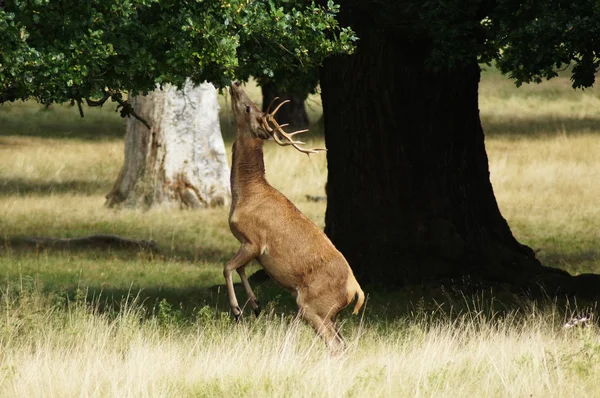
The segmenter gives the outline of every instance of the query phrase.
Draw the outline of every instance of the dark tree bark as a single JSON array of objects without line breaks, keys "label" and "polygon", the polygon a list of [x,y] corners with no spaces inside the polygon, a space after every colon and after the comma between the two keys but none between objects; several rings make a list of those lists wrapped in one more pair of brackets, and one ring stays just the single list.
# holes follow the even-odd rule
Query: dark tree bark
[{"label": "dark tree bark", "polygon": [[488,164],[478,106],[478,89],[480,70],[476,60],[445,71],[434,71],[426,66],[429,55],[427,40],[409,40],[394,31],[394,27],[384,27],[366,23],[356,28],[360,39],[355,55],[328,59],[320,72],[329,170],[326,232],[348,260],[361,282],[397,285],[441,278],[469,276],[486,280],[518,282],[540,273],[543,268],[532,250],[517,241],[499,210],[490,181]]},{"label": "dark tree bark", "polygon": [[279,97],[272,105],[271,110],[272,110],[284,100],[289,100],[290,102],[282,106],[282,107],[277,113],[276,118],[280,124],[289,123],[290,125],[289,129],[303,129],[308,127],[309,121],[305,106],[305,101],[308,96],[299,93],[287,92],[278,88],[276,84],[270,82],[262,85],[263,102],[262,111],[266,112],[267,108],[274,98]]}]

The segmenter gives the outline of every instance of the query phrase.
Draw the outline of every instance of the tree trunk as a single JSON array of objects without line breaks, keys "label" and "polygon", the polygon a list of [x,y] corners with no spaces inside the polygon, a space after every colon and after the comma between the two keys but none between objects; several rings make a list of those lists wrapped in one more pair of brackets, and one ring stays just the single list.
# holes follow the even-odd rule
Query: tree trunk
[{"label": "tree trunk", "polygon": [[326,232],[346,257],[362,283],[399,285],[405,283],[467,276],[489,280],[519,282],[543,269],[531,249],[517,242],[499,210],[490,181],[488,164],[478,107],[478,89],[480,70],[476,61],[444,71],[433,71],[425,65],[429,56],[427,40],[408,40],[386,28],[363,25],[358,31],[360,41],[355,55],[333,58],[326,61],[321,71],[321,82],[329,173],[327,188]]},{"label": "tree trunk", "polygon": [[210,207],[227,205],[230,201],[229,170],[225,148],[221,135],[218,114],[219,109],[216,90],[212,84],[204,83],[195,87],[188,81],[182,91],[168,85],[145,96],[137,96],[130,99],[135,111],[153,127],[149,130],[136,118],[128,118],[125,140],[125,155],[124,164],[112,190],[107,196],[106,206],[148,207],[158,205],[176,205],[193,208]]},{"label": "tree trunk", "polygon": [[305,101],[307,96],[296,93],[283,91],[276,86],[276,84],[270,82],[262,85],[263,102],[262,111],[266,113],[267,109],[275,97],[280,97],[272,103],[271,110],[272,110],[283,101],[287,100],[291,101],[283,106],[277,113],[276,119],[281,124],[287,123],[290,125],[289,129],[303,129],[308,127],[309,121],[305,106]]}]

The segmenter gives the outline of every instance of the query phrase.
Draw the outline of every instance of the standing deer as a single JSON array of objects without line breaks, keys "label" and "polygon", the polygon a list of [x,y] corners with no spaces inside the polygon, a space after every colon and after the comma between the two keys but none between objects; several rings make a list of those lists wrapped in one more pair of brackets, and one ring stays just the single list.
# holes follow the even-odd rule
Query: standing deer
[{"label": "standing deer", "polygon": [[242,314],[233,288],[232,273],[235,269],[240,277],[252,308],[257,316],[260,311],[259,304],[246,276],[244,267],[255,258],[270,276],[294,295],[299,308],[299,315],[309,323],[330,348],[344,347],[344,342],[335,324],[335,316],[357,297],[354,314],[358,313],[364,301],[364,294],[346,260],[320,228],[300,212],[284,195],[270,185],[266,180],[263,156],[263,140],[272,139],[282,146],[290,145],[304,153],[315,153],[325,149],[302,149],[303,142],[293,140],[294,135],[308,130],[286,133],[273,117],[283,102],[271,113],[264,113],[252,102],[239,83],[235,81],[230,88],[233,112],[237,122],[236,139],[233,145],[233,159],[230,179],[232,196],[229,218],[230,229],[241,245],[237,253],[224,267],[223,273],[226,281],[230,306],[237,321]]}]

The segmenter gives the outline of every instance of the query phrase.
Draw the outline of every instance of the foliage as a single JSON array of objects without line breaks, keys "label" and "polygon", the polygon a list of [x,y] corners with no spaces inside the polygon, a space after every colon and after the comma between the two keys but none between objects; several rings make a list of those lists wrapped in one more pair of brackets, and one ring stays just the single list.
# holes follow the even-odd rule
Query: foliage
[{"label": "foliage", "polygon": [[539,83],[544,78],[557,77],[557,70],[573,65],[572,74],[573,87],[589,87],[594,84],[596,72],[600,65],[600,2],[593,0],[580,0],[571,2],[547,1],[527,2],[521,5],[513,1],[506,1],[497,9],[496,14],[505,15],[517,14],[518,18],[496,18],[494,37],[493,41],[503,51],[498,53],[497,59],[499,68],[516,80],[517,84],[534,81]]},{"label": "foliage", "polygon": [[145,93],[164,83],[181,85],[188,76],[195,82],[210,81],[221,88],[235,78],[246,80],[249,76],[273,76],[275,70],[284,68],[297,73],[315,69],[326,55],[351,52],[356,38],[351,29],[339,26],[335,18],[340,8],[330,0],[323,6],[298,0],[228,0],[222,1],[200,0],[117,0],[87,1],[11,0],[0,11],[0,103],[20,99],[34,98],[45,104],[93,98],[120,100],[120,92]]},{"label": "foliage", "polygon": [[593,0],[562,1],[558,0],[441,0],[419,1],[374,0],[368,5],[341,1],[342,10],[368,16],[368,22],[353,23],[352,27],[361,33],[360,25],[385,27],[389,31],[397,30],[399,36],[415,43],[418,51],[430,51],[429,66],[435,69],[444,69],[463,62],[471,62],[477,58],[479,62],[490,63],[495,61],[502,72],[506,73],[520,85],[525,82],[539,82],[543,79],[557,76],[557,70],[572,66],[573,87],[589,87],[593,85],[595,74],[600,65],[600,2]]}]

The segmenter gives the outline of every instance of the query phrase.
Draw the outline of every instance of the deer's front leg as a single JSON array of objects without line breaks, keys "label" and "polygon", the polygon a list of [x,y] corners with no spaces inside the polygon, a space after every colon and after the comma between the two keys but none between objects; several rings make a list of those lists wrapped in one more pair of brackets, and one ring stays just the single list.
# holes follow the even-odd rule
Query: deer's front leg
[{"label": "deer's front leg", "polygon": [[242,312],[237,300],[234,289],[232,277],[232,272],[237,269],[247,264],[259,254],[259,250],[252,245],[247,243],[244,243],[233,258],[224,266],[223,274],[225,278],[227,287],[229,303],[236,320],[238,322]]},{"label": "deer's front leg", "polygon": [[243,284],[245,290],[251,305],[256,317],[258,317],[261,311],[260,304],[255,295],[252,289],[248,279],[245,273],[245,265],[238,268],[237,271]]}]

